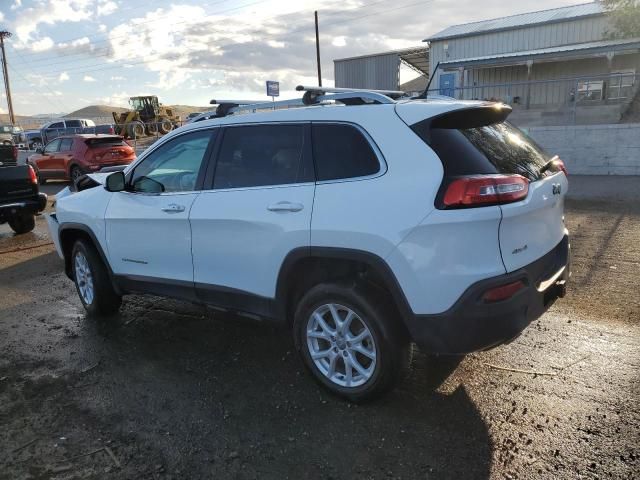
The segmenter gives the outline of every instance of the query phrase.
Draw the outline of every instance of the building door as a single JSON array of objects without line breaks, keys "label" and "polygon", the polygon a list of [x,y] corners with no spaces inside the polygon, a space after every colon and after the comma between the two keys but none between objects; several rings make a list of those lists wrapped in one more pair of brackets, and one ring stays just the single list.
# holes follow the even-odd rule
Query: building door
[{"label": "building door", "polygon": [[455,81],[456,73],[442,73],[439,78],[439,82],[440,94],[445,96],[454,97]]}]

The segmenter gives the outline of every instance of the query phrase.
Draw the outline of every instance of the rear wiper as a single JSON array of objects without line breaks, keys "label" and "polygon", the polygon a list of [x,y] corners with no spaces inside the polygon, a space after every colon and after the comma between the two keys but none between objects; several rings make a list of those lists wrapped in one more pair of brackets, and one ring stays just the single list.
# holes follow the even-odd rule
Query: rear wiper
[{"label": "rear wiper", "polygon": [[549,160],[546,164],[539,169],[538,174],[538,175],[542,175],[543,174],[551,168],[557,166],[557,161],[558,163],[559,157],[555,156]]}]

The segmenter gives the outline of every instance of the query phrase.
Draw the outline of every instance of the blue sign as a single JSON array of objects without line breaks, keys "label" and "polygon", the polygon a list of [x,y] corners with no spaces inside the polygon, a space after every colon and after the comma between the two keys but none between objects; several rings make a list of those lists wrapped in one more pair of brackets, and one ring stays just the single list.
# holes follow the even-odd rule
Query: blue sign
[{"label": "blue sign", "polygon": [[275,81],[266,81],[266,85],[267,95],[272,97],[276,97],[279,96],[279,82]]}]

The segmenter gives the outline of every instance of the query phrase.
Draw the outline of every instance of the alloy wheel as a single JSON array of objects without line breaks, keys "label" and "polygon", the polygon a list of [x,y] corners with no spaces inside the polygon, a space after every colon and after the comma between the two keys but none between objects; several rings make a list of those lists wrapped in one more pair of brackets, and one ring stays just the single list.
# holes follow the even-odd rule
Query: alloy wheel
[{"label": "alloy wheel", "polygon": [[92,305],[94,298],[94,286],[92,274],[87,260],[85,256],[82,252],[77,252],[74,259],[75,277],[79,292],[86,305]]},{"label": "alloy wheel", "polygon": [[307,323],[306,334],[307,346],[310,357],[316,367],[325,377],[338,386],[352,388],[360,386],[370,380],[375,371],[377,356],[377,350],[374,338],[369,328],[360,316],[350,308],[339,304],[330,303],[322,305],[315,310],[310,316]]}]

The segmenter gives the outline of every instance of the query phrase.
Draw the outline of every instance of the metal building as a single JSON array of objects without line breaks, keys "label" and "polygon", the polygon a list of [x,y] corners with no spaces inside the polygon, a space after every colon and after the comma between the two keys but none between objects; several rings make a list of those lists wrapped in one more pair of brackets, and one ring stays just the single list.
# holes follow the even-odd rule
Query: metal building
[{"label": "metal building", "polygon": [[430,47],[429,53],[431,66],[440,63],[431,86],[442,94],[460,98],[499,99],[528,109],[553,105],[574,105],[579,101],[611,103],[629,101],[637,89],[637,74],[640,67],[640,38],[612,39],[606,33],[612,29],[607,15],[599,2],[583,4],[452,26],[424,40]]},{"label": "metal building", "polygon": [[429,71],[428,48],[423,46],[414,48],[392,51],[381,53],[334,60],[335,87],[398,90],[400,82],[400,65],[404,64],[418,73],[428,77]]}]

